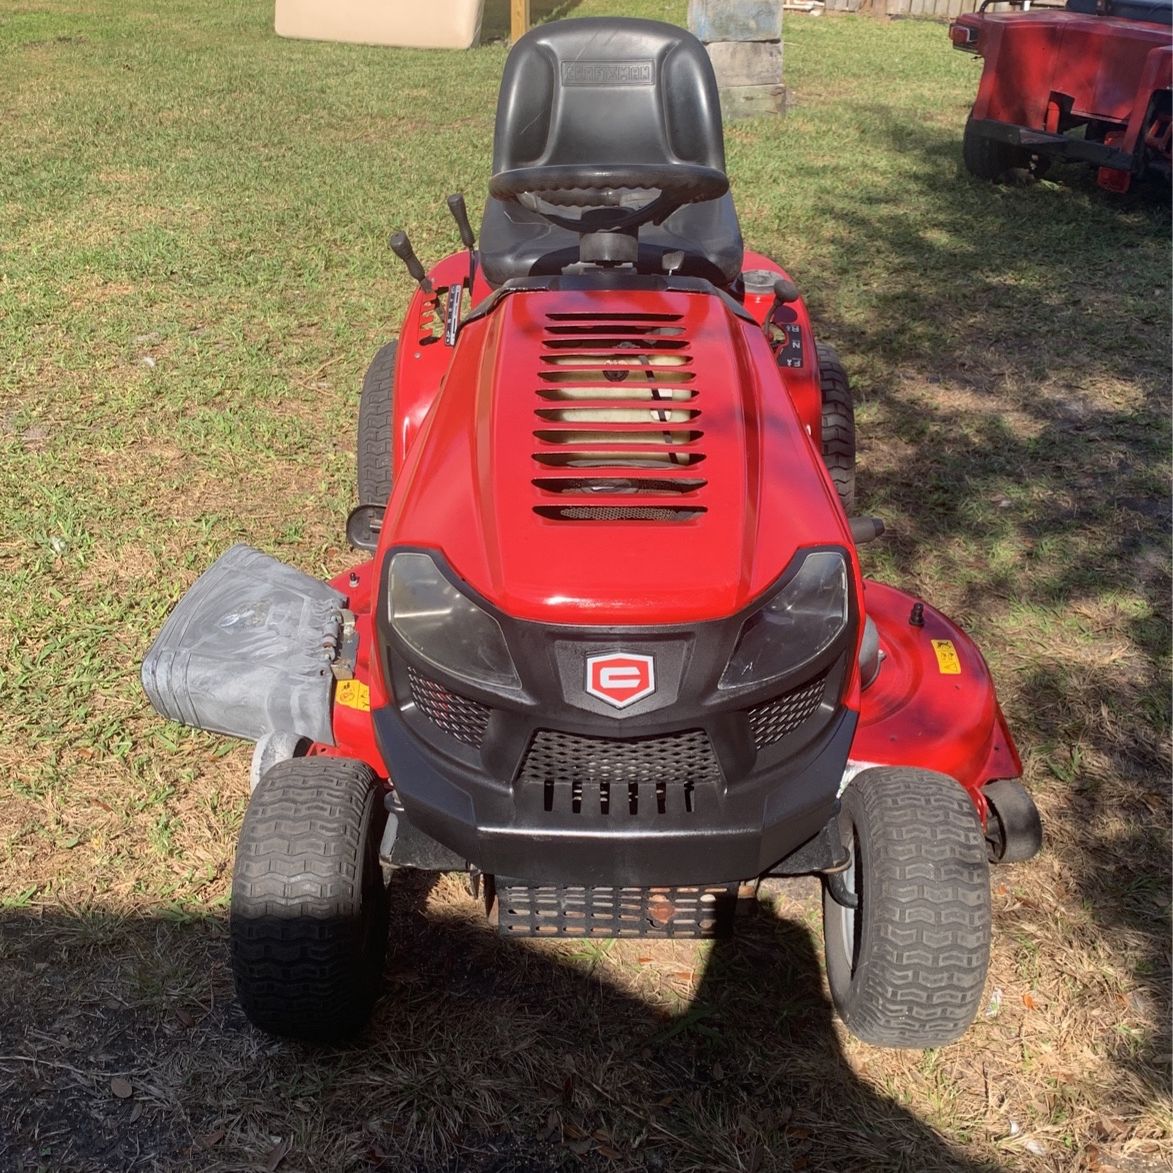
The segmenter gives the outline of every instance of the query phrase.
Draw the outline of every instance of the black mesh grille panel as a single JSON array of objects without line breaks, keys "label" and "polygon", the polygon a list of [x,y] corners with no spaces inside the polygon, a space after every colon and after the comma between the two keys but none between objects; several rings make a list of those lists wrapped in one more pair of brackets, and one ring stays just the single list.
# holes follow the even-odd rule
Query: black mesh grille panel
[{"label": "black mesh grille panel", "polygon": [[529,885],[498,879],[496,885],[499,933],[510,936],[709,938],[725,935],[732,923],[736,905],[736,886],[639,888],[590,888],[554,885]]},{"label": "black mesh grille panel", "polygon": [[461,742],[478,748],[483,739],[491,712],[488,707],[452,692],[439,683],[424,676],[409,665],[407,671],[412,698],[418,710],[434,724]]},{"label": "black mesh grille panel", "polygon": [[542,516],[559,520],[586,521],[654,521],[667,522],[687,520],[702,513],[703,509],[686,507],[606,506],[575,506],[571,507],[536,507],[535,511]]},{"label": "black mesh grille panel", "polygon": [[820,706],[825,689],[825,677],[820,677],[810,683],[772,700],[751,708],[747,712],[756,748],[761,749],[779,741],[797,729],[816,713]]},{"label": "black mesh grille panel", "polygon": [[699,795],[716,787],[722,777],[706,732],[695,730],[655,737],[618,740],[543,730],[536,732],[522,767],[516,789],[542,793],[544,810],[562,813],[638,816],[693,813]]}]

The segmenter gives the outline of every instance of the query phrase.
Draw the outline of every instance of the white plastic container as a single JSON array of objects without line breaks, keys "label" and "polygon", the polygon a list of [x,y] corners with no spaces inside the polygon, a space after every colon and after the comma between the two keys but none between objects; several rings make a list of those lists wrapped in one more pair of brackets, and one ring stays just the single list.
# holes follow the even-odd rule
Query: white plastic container
[{"label": "white plastic container", "polygon": [[478,43],[484,0],[435,0],[425,5],[402,0],[276,0],[275,32],[283,37],[393,46],[429,48],[466,49]]}]

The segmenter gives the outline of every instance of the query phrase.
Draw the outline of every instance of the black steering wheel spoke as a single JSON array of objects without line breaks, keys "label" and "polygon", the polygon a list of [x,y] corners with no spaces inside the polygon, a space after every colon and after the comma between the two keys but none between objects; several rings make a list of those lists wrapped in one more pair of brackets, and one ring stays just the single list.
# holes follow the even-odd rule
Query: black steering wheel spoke
[{"label": "black steering wheel spoke", "polygon": [[540,199],[534,210],[555,226],[582,234],[601,232],[612,233],[628,233],[647,223],[659,224],[681,205],[660,190],[646,204],[633,208],[624,208],[607,206],[585,208],[578,219],[542,209]]}]

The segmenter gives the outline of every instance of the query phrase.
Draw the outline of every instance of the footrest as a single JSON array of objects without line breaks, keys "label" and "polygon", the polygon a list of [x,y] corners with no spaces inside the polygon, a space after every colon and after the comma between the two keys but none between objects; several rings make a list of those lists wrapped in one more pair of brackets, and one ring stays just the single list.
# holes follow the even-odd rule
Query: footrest
[{"label": "footrest", "polygon": [[712,938],[724,936],[731,930],[737,899],[737,885],[641,888],[532,885],[497,877],[495,883],[499,934],[512,937],[631,938]]}]

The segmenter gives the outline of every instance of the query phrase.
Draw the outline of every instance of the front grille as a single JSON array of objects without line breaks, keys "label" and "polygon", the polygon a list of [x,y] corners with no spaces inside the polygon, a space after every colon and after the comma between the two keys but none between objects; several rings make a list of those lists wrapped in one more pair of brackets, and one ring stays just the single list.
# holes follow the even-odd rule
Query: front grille
[{"label": "front grille", "polygon": [[407,675],[413,701],[420,712],[435,725],[459,741],[470,746],[479,747],[485,734],[491,710],[480,703],[454,693],[441,684],[424,676],[409,664]]},{"label": "front grille", "polygon": [[560,813],[639,816],[694,813],[704,794],[711,793],[721,781],[720,769],[705,731],[694,730],[647,738],[613,739],[541,730],[534,735],[514,789],[520,794],[541,792],[544,811]]},{"label": "front grille", "polygon": [[498,929],[502,935],[520,937],[601,937],[712,938],[726,935],[731,927],[736,905],[736,886],[631,888],[532,885],[496,878]]},{"label": "front grille", "polygon": [[[688,469],[705,459],[697,444],[703,435],[691,344],[680,314],[549,314],[539,359],[534,460],[542,467],[531,483],[545,496],[565,498],[556,503],[534,505],[536,513],[551,520],[684,522],[706,512],[700,492],[707,482]],[[598,502],[618,495],[635,500]]]},{"label": "front grille", "polygon": [[825,675],[779,697],[751,708],[747,712],[756,748],[760,750],[779,741],[796,730],[818,711],[825,691]]}]

